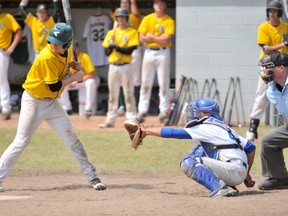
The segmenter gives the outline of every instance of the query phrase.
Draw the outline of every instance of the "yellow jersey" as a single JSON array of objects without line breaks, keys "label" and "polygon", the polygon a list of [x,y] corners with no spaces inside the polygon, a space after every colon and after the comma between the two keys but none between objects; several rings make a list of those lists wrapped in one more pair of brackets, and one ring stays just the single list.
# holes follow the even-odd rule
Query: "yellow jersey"
[{"label": "yellow jersey", "polygon": [[[145,34],[148,33],[152,34],[156,36],[159,36],[163,34],[174,35],[175,33],[175,23],[173,19],[169,16],[167,14],[161,18],[157,18],[155,12],[144,17],[138,29],[139,33]],[[146,43],[144,44],[148,47],[158,47],[163,46],[159,44],[152,42],[154,43]],[[166,46],[168,47],[172,47],[172,43],[170,40],[170,43]]]},{"label": "yellow jersey", "polygon": [[[258,35],[257,44],[261,44],[271,46],[276,45],[281,43],[282,39],[282,34],[288,34],[288,24],[284,22],[280,21],[280,24],[276,27],[273,26],[267,21],[263,23],[258,27]],[[288,54],[288,49],[287,47],[284,47],[278,51]],[[261,49],[260,55],[260,59],[264,56],[265,52]]]},{"label": "yellow jersey", "polygon": [[70,73],[69,69],[72,56],[72,46],[68,49],[66,58],[53,51],[51,46],[49,43],[40,53],[34,62],[27,75],[25,83],[21,86],[30,94],[36,98],[58,98],[61,94],[63,90],[59,90],[58,92],[53,92],[49,90],[48,84],[56,84],[60,80],[67,78]]},{"label": "yellow jersey", "polygon": [[30,13],[29,13],[26,18],[25,21],[26,25],[30,27],[32,35],[33,43],[34,48],[35,52],[40,52],[47,44],[46,38],[50,31],[50,30],[55,23],[53,17],[49,17],[49,19],[44,22],[39,21],[39,19]]},{"label": "yellow jersey", "polygon": [[[80,52],[78,56],[78,61],[81,62],[81,66],[82,64],[84,76],[92,72],[93,72],[94,75],[97,76],[97,72],[94,66],[90,57],[87,53],[81,52]],[[77,71],[76,70],[70,67],[70,71],[72,75],[73,74]]]},{"label": "yellow jersey", "polygon": [[[130,27],[128,27],[122,30],[118,27],[117,27],[115,31],[114,38],[114,44],[120,46],[118,47],[126,48],[124,47],[138,46],[140,45],[139,40],[138,33],[134,28]],[[115,63],[120,62],[125,63],[129,63],[133,60],[131,55],[123,54],[119,52],[117,52],[115,48],[114,48],[108,59],[109,63]],[[105,38],[102,45],[106,48],[110,47],[109,46],[109,42],[113,37],[114,30],[110,30],[105,37]]]},{"label": "yellow jersey", "polygon": [[5,49],[6,49],[10,46],[12,39],[13,32],[15,32],[21,27],[12,15],[7,13],[0,13],[0,48]]}]

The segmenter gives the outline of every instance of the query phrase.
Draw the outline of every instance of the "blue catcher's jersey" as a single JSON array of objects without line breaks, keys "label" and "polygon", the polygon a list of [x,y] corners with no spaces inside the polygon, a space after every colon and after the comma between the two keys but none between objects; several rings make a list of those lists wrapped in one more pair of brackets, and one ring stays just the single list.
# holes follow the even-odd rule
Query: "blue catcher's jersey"
[{"label": "blue catcher's jersey", "polygon": [[239,148],[233,148],[217,150],[218,149],[211,149],[211,144],[215,145],[215,146],[231,144],[237,144],[236,138],[238,138],[243,149],[247,143],[246,139],[242,137],[237,135],[237,133],[228,126],[221,121],[213,117],[210,117],[203,121],[202,120],[200,124],[196,124],[191,127],[185,128],[184,129],[191,137],[192,141],[199,141],[205,150],[206,156],[213,158],[218,159],[222,161],[227,161],[233,159],[239,159],[246,163],[247,163],[247,157],[245,152]]}]

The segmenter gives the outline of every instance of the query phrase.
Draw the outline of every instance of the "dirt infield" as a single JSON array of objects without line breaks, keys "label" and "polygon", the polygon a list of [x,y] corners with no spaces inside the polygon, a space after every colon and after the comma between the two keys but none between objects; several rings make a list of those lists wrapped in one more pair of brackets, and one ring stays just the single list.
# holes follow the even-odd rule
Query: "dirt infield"
[{"label": "dirt infield", "polygon": [[[17,173],[13,172],[5,179],[5,192],[0,193],[0,216],[19,216],[40,216],[57,216],[108,215],[144,215],[181,215],[242,216],[250,216],[259,215],[263,216],[280,215],[287,215],[288,207],[286,203],[288,195],[288,190],[283,190],[264,192],[257,189],[257,186],[248,190],[243,184],[239,186],[240,193],[237,197],[229,198],[220,197],[213,199],[207,197],[207,191],[202,187],[186,177],[180,170],[179,172],[138,174],[134,173],[114,173],[100,174],[103,182],[107,184],[108,188],[106,191],[94,191],[88,184],[82,173]],[[85,118],[81,118],[76,115],[72,115],[71,118],[77,130],[99,130],[97,125],[105,120],[103,116],[96,116],[88,121]],[[17,127],[18,115],[13,113],[12,119],[8,121],[4,121],[0,120],[0,128],[7,127]],[[155,118],[149,117],[150,126],[161,126]],[[118,118],[116,126],[116,130],[123,130],[122,126],[123,118]],[[262,176],[254,176],[258,184],[261,180]],[[48,127],[44,122],[41,127]]]}]

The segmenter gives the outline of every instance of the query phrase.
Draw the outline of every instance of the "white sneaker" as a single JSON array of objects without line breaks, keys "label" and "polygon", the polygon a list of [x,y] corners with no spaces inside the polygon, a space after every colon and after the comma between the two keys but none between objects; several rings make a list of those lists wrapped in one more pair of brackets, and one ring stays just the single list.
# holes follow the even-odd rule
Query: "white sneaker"
[{"label": "white sneaker", "polygon": [[117,111],[119,117],[120,116],[124,116],[125,112],[125,107],[124,106],[120,106]]},{"label": "white sneaker", "polygon": [[114,126],[114,125],[110,123],[105,122],[101,124],[99,124],[99,128],[113,128]]},{"label": "white sneaker", "polygon": [[253,132],[247,131],[246,132],[246,139],[251,140],[249,141],[254,141],[255,137],[255,134]]}]

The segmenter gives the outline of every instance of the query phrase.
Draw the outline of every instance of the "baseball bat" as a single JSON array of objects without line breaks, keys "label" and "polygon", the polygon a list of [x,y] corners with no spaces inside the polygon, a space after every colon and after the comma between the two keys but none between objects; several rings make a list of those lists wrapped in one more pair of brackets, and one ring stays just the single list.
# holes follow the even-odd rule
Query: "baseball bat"
[{"label": "baseball bat", "polygon": [[284,12],[285,10],[286,17],[288,20],[288,1],[287,0],[283,0]]},{"label": "baseball bat", "polygon": [[[71,26],[72,28],[72,15],[70,6],[69,1],[70,0],[62,0],[62,4],[65,18],[67,24]],[[73,52],[74,60],[77,61],[78,61],[78,59],[76,51],[75,41],[73,38],[72,42],[73,46]]]}]

